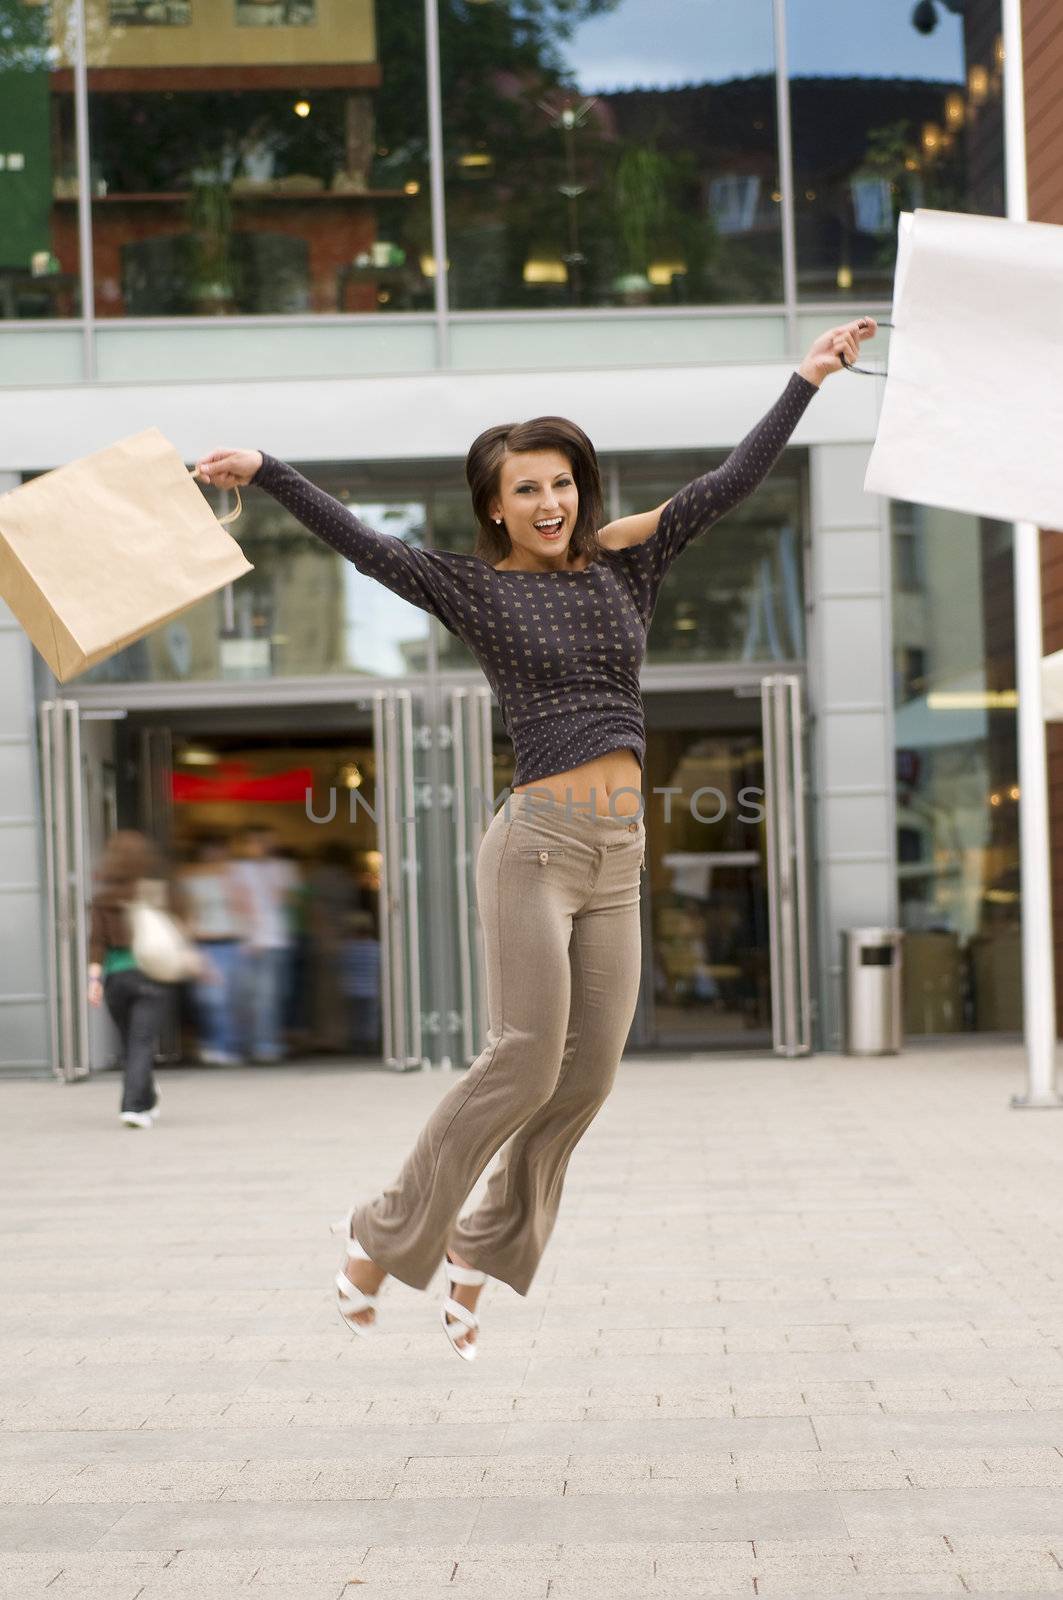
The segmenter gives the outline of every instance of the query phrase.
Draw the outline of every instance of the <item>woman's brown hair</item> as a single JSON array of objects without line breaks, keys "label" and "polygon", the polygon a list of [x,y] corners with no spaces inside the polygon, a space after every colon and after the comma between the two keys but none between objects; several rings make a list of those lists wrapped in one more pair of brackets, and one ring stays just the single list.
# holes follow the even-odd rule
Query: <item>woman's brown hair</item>
[{"label": "woman's brown hair", "polygon": [[117,892],[131,889],[139,880],[163,877],[164,871],[160,856],[154,844],[142,833],[135,830],[122,829],[115,832],[107,842],[101,858],[97,876],[101,888]]},{"label": "woman's brown hair", "polygon": [[566,556],[569,561],[586,556],[591,563],[602,554],[597,532],[602,518],[603,498],[600,471],[595,449],[587,435],[576,424],[562,417],[544,416],[522,423],[496,425],[477,436],[468,452],[465,468],[479,530],[474,553],[493,565],[509,556],[512,546],[504,527],[496,526],[490,516],[490,503],[498,495],[502,465],[508,454],[535,451],[556,450],[567,458],[578,493],[578,514]]}]

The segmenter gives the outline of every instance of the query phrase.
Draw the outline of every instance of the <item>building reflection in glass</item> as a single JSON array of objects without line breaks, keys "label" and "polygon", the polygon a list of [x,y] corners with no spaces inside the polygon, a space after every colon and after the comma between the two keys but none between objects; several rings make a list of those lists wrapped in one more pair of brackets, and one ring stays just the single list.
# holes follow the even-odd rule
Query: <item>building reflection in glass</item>
[{"label": "building reflection in glass", "polygon": [[[423,5],[372,0],[85,0],[92,219],[97,314],[103,318],[430,311],[435,307]],[[710,9],[687,0],[512,0],[439,0],[449,298],[455,310],[779,304],[783,300],[781,191],[772,0],[716,0]],[[1004,209],[1000,0],[861,0],[785,0],[798,290],[803,300],[889,298],[899,211],[920,206],[1001,215]],[[77,174],[71,0],[3,0],[0,20],[0,320],[79,315]]]},{"label": "building reflection in glass", "polygon": [[1016,1031],[1022,1026],[1016,720],[1011,529],[1006,525],[942,510],[894,502],[892,507],[894,676],[899,914],[905,932],[904,995],[906,1033],[921,1034],[967,1030]]},{"label": "building reflection in glass", "polygon": [[914,9],[894,0],[787,0],[787,16],[798,292],[802,299],[891,298],[898,216],[917,207],[1003,216],[1004,182],[1001,18],[999,0],[929,0]]},{"label": "building reflection in glass", "polygon": [[[100,317],[277,314],[427,309],[433,302],[426,154],[423,32],[419,7],[401,6],[402,28],[386,23],[383,35],[372,0],[130,0],[86,0],[96,308]],[[65,193],[56,196],[58,230],[73,237],[77,210]]]},{"label": "building reflection in glass", "polygon": [[450,292],[453,307],[473,309],[771,302],[782,296],[772,12],[769,0],[717,5],[711,29],[702,7],[623,0],[617,4],[469,5],[460,0],[442,0],[441,39]]},{"label": "building reflection in glass", "polygon": [[29,4],[22,0],[8,0],[0,6],[0,320],[67,318],[80,315],[81,303],[76,226],[78,183],[73,101],[67,72],[58,63],[72,36],[72,7],[63,0]]}]

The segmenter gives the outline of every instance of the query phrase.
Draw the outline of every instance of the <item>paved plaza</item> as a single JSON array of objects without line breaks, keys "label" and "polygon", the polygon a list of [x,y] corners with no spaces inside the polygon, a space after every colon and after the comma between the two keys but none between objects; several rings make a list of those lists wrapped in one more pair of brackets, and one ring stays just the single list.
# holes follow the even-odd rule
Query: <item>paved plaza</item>
[{"label": "paved plaza", "polygon": [[466,1600],[690,1600],[702,1596],[1063,1595],[1063,1111],[1012,1112],[1008,1096],[1023,1087],[1020,1050],[967,1043],[882,1061],[632,1058],[573,1160],[558,1229],[527,1299],[493,1283],[483,1299],[482,1357],[468,1366],[449,1350],[438,1319],[440,1276],[427,1296],[390,1283],[373,1340],[353,1339],[334,1311],[330,1284],[341,1254],[327,1224],[393,1177],[420,1123],[452,1077],[327,1067],[161,1073],[162,1119],[150,1133],[120,1128],[115,1074],[71,1087],[29,1081],[0,1084],[4,1152],[0,1177],[0,1596],[57,1600],[352,1600],[355,1595]]}]

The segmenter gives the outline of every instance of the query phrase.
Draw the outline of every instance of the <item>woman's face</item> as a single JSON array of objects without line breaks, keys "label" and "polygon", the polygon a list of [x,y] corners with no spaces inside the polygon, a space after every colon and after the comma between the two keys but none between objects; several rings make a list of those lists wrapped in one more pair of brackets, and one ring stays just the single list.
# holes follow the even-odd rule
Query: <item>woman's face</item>
[{"label": "woman's face", "polygon": [[567,457],[557,450],[514,452],[506,456],[501,467],[498,494],[488,510],[492,520],[500,519],[513,545],[538,559],[547,554],[565,554],[576,524],[579,506],[578,492]]}]

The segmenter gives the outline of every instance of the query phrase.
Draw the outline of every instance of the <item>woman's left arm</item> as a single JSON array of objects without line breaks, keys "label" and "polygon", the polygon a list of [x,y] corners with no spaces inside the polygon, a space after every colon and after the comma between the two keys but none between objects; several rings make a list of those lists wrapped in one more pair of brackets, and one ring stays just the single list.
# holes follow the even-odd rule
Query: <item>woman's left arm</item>
[{"label": "woman's left arm", "polygon": [[656,530],[660,516],[667,502],[663,502],[651,511],[629,515],[611,522],[599,531],[599,541],[604,550],[618,550],[645,542]]},{"label": "woman's left arm", "polygon": [[655,535],[663,518],[662,538],[654,540],[653,550],[659,578],[677,555],[694,537],[747,497],[764,480],[784,449],[812,397],[827,375],[843,367],[842,355],[854,362],[858,359],[860,342],[872,338],[877,330],[874,319],[867,317],[826,331],[812,345],[775,404],[717,468],[692,481],[669,501],[652,511],[613,522],[599,536],[607,549],[619,549],[645,543]]}]

